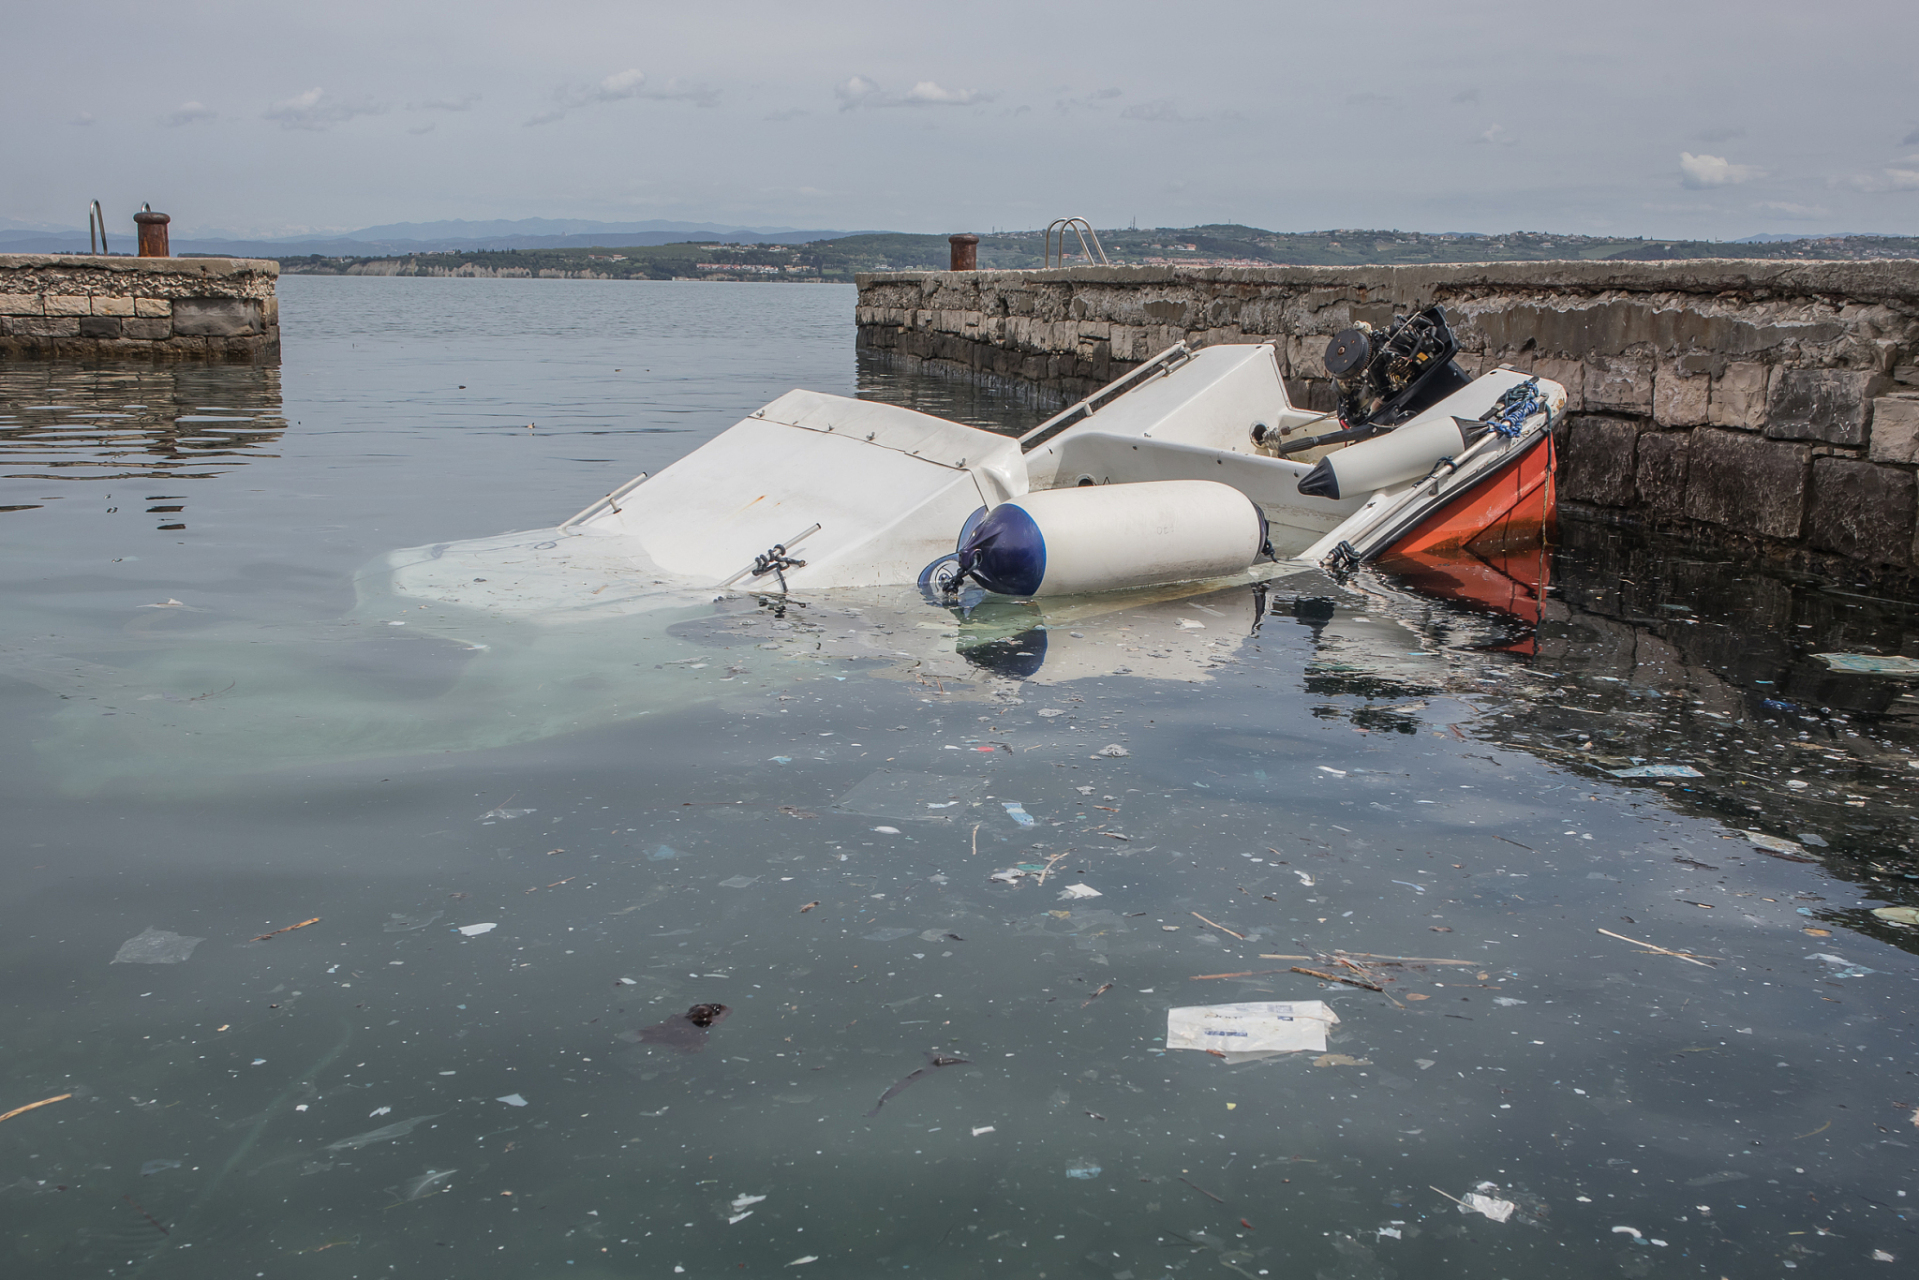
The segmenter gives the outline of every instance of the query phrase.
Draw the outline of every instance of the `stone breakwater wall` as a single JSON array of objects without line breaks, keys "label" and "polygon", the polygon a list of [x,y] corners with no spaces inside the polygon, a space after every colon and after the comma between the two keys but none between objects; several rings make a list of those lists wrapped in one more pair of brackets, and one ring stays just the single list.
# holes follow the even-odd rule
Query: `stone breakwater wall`
[{"label": "stone breakwater wall", "polygon": [[1571,262],[1380,267],[1086,268],[1023,272],[872,273],[858,276],[858,340],[861,347],[1083,395],[1172,344],[1275,342],[1294,403],[1321,410],[1334,404],[1321,356],[1330,335],[1360,319],[1382,327],[1395,314],[1441,302],[1462,345],[1461,364],[1472,374],[1506,364],[1566,385],[1570,410],[1559,432],[1561,497],[1568,514],[1696,534],[1855,579],[1919,590],[1919,260],[1817,263],[1709,260],[1665,263]]},{"label": "stone breakwater wall", "polygon": [[245,361],[279,358],[279,328],[275,286],[279,265],[269,260],[202,258],[153,258],[0,254],[0,358],[50,358]]}]

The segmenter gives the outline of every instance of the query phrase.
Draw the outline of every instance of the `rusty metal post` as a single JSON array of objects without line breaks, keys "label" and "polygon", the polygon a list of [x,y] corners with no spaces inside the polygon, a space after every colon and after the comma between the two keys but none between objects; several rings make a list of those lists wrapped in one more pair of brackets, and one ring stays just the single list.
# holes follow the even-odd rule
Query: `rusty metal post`
[{"label": "rusty metal post", "polygon": [[171,218],[166,214],[152,212],[150,204],[133,216],[138,228],[138,257],[170,257],[167,227]]},{"label": "rusty metal post", "polygon": [[950,252],[950,270],[956,272],[977,270],[977,246],[980,238],[974,234],[963,233],[949,236]]}]

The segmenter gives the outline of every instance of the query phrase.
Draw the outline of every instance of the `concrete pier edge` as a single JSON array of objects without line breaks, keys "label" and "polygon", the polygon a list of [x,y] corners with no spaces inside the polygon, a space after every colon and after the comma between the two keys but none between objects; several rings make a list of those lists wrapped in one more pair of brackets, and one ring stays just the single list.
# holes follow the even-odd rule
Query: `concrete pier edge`
[{"label": "concrete pier edge", "polygon": [[275,361],[281,352],[275,282],[280,268],[271,260],[215,258],[150,258],[49,254],[0,254],[0,360],[61,358],[178,361]]}]

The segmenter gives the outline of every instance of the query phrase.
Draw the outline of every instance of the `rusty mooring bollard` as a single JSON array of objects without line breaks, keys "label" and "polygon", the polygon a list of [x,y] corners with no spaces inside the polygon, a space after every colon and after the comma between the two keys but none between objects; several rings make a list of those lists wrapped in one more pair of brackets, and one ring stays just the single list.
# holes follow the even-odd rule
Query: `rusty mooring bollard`
[{"label": "rusty mooring bollard", "polygon": [[169,215],[153,212],[149,203],[133,216],[138,228],[138,257],[170,257],[167,228],[170,221]]},{"label": "rusty mooring bollard", "polygon": [[979,239],[976,235],[965,233],[949,236],[950,252],[950,271],[977,271],[977,247]]}]

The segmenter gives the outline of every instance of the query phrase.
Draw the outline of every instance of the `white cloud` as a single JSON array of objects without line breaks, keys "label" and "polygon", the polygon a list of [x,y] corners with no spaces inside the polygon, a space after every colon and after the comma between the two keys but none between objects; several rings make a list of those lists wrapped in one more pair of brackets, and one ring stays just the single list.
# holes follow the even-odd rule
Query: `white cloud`
[{"label": "white cloud", "polygon": [[884,92],[876,82],[862,75],[855,75],[835,86],[834,92],[843,112],[861,108],[875,108],[978,105],[992,100],[992,95],[969,89],[948,89],[933,81],[920,81],[903,94]]},{"label": "white cloud", "polygon": [[674,78],[656,85],[642,70],[631,68],[608,75],[594,85],[561,88],[553,94],[554,106],[526,120],[527,127],[555,123],[575,109],[635,99],[690,101],[699,106],[709,107],[718,105],[719,92],[709,87],[690,85]]},{"label": "white cloud", "polygon": [[1477,137],[1476,142],[1481,144],[1505,146],[1516,146],[1519,140],[1517,136],[1501,124],[1495,123]]},{"label": "white cloud", "polygon": [[1768,202],[1756,202],[1755,208],[1793,219],[1821,219],[1831,217],[1833,212],[1824,206],[1810,205],[1786,202]]},{"label": "white cloud", "polygon": [[903,105],[971,105],[985,100],[985,96],[974,90],[949,90],[932,81],[920,81],[904,95]]},{"label": "white cloud", "polygon": [[362,115],[375,115],[385,113],[386,105],[365,97],[343,100],[330,97],[323,89],[316,87],[275,104],[263,113],[263,118],[276,121],[285,129],[322,130]]},{"label": "white cloud", "polygon": [[81,111],[72,118],[71,123],[76,126],[84,127],[93,125],[96,121],[96,117],[91,112]]},{"label": "white cloud", "polygon": [[1765,171],[1755,166],[1732,163],[1724,157],[1682,152],[1680,158],[1680,168],[1682,172],[1682,185],[1695,189],[1741,184],[1765,176]]},{"label": "white cloud", "polygon": [[410,111],[434,111],[463,112],[469,110],[481,97],[476,93],[468,93],[455,98],[440,98],[409,102],[406,107]]},{"label": "white cloud", "polygon": [[[1886,167],[1870,173],[1855,175],[1846,180],[1846,184],[1859,191],[1869,193],[1880,193],[1910,191],[1919,191],[1919,169],[1898,167]],[[1911,162],[1919,161],[1919,158],[1913,158]]]},{"label": "white cloud", "polygon": [[879,92],[879,86],[873,81],[861,75],[855,75],[835,86],[834,92],[841,104],[841,111],[851,110],[863,104]]},{"label": "white cloud", "polygon": [[164,118],[164,123],[170,126],[177,127],[210,121],[216,118],[216,112],[197,101],[190,100],[183,103]]}]

